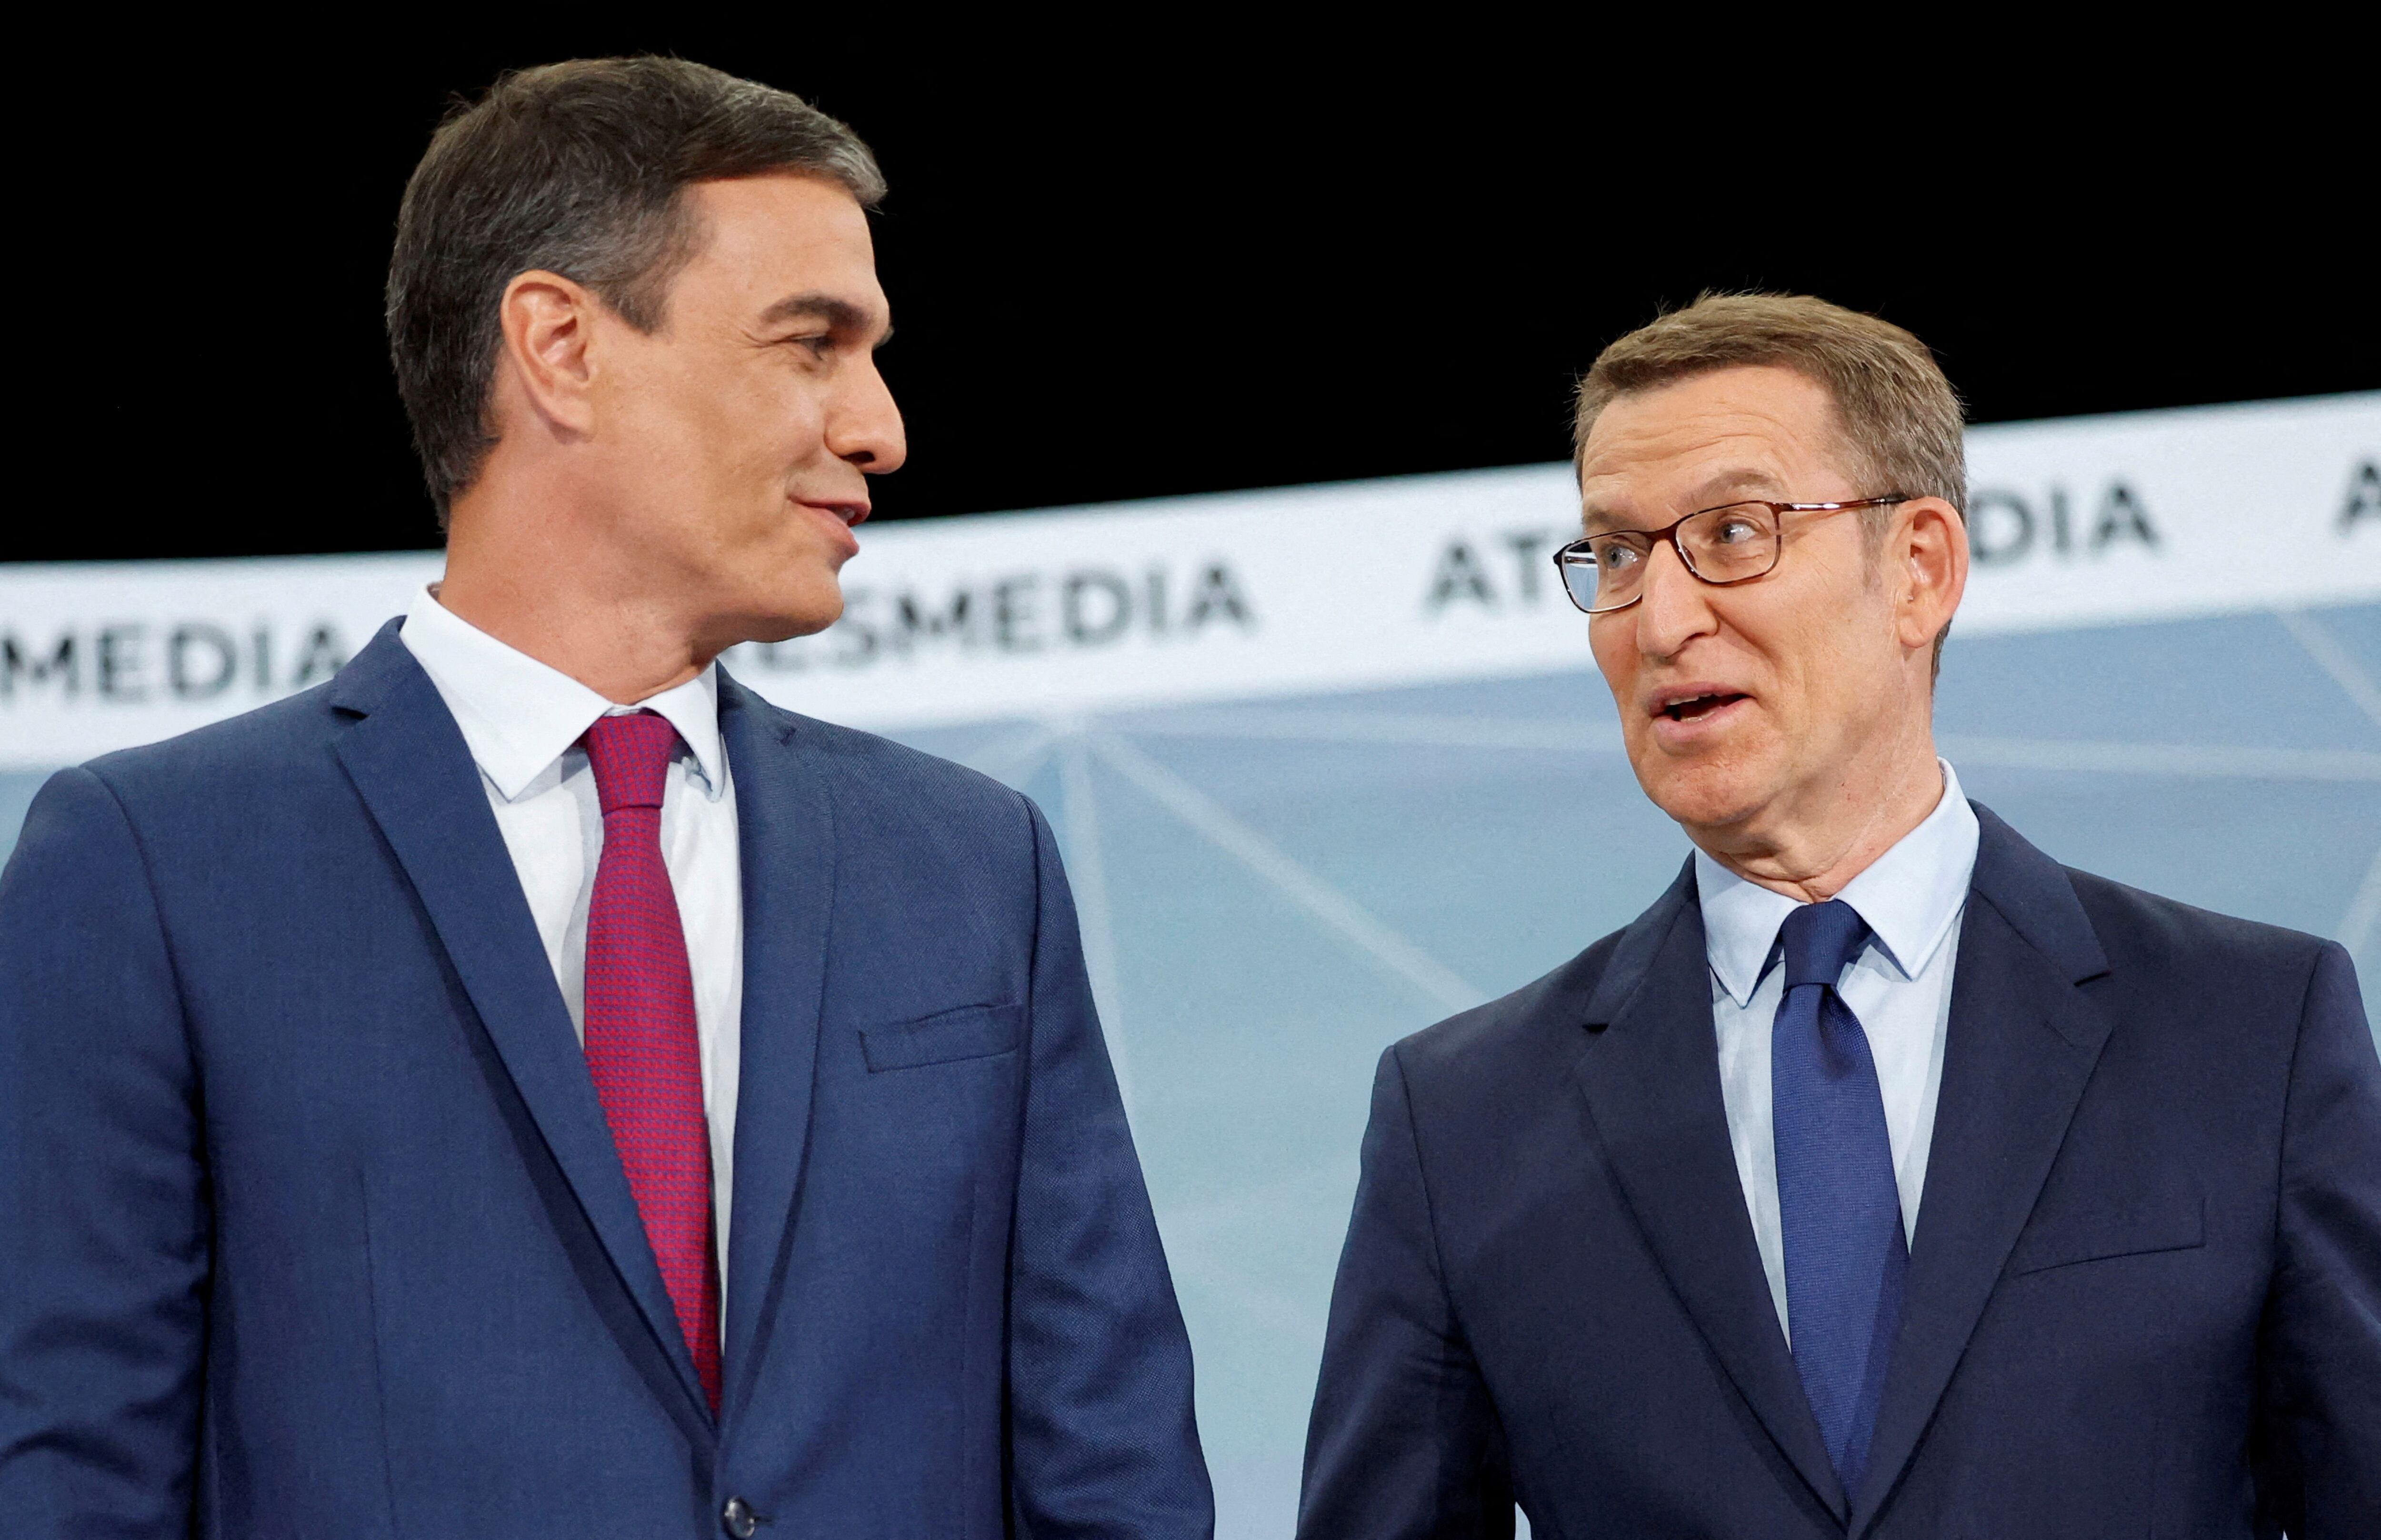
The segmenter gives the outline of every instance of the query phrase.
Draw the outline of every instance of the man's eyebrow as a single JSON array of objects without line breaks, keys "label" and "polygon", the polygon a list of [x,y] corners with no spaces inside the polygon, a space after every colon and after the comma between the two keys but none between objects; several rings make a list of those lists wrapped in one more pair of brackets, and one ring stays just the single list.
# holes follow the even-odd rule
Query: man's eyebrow
[{"label": "man's eyebrow", "polygon": [[[875,321],[870,311],[835,296],[817,293],[802,293],[778,299],[763,312],[758,322],[763,328],[797,320],[822,320],[835,331],[860,333],[869,331]],[[889,338],[891,328],[887,324],[884,335]]]},{"label": "man's eyebrow", "polygon": [[[1686,507],[1677,510],[1682,514],[1726,504],[1732,497],[1750,493],[1775,493],[1780,484],[1768,472],[1749,467],[1722,471],[1698,483]],[[1645,527],[1642,523],[1630,524],[1607,508],[1590,504],[1582,509],[1582,529],[1589,533]]]},{"label": "man's eyebrow", "polygon": [[1766,471],[1750,468],[1741,468],[1719,472],[1699,483],[1692,500],[1697,508],[1718,506],[1732,495],[1752,492],[1775,493],[1781,484]]}]

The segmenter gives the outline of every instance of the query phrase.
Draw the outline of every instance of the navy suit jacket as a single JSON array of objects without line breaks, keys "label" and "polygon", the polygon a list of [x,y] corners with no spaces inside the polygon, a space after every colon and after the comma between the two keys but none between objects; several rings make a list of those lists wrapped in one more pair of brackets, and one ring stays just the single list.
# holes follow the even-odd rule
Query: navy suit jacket
[{"label": "navy suit jacket", "polygon": [[1539,1536],[2216,1538],[2288,1532],[2302,1540],[2381,1535],[2381,1077],[2349,959],[2336,944],[2201,911],[2057,866],[1981,807],[1982,840],[1959,945],[1945,1064],[1902,1318],[1862,1487],[1845,1493],[1833,1475],[1767,1290],[1724,1119],[1702,921],[1691,868],[1637,922],[1525,989],[1402,1041],[1383,1057],[1311,1429],[1300,1534],[1311,1540],[1509,1535],[1516,1496]]},{"label": "navy suit jacket", "polygon": [[746,941],[722,1415],[706,1407],[550,966],[462,737],[392,626],[328,686],[216,727],[59,774],[37,798],[0,886],[0,1533],[15,1539],[191,1534],[245,1537],[716,1536],[739,1497],[774,1536],[1205,1536],[1212,1505],[1193,1422],[1189,1347],[1088,991],[1070,901],[1048,828],[1026,799],[982,776],[875,738],[780,712],[723,676],[720,716],[739,803]]}]

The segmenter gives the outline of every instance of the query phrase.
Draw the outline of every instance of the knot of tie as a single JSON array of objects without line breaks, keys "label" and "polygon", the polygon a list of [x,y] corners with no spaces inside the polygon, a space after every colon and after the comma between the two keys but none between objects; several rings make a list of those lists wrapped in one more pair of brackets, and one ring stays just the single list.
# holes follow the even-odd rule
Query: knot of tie
[{"label": "knot of tie", "polygon": [[580,740],[588,754],[602,813],[607,817],[624,808],[659,809],[663,804],[668,767],[679,737],[666,718],[647,710],[632,714],[607,715],[592,725]]},{"label": "knot of tie", "polygon": [[1839,899],[1801,906],[1787,917],[1782,927],[1786,990],[1814,984],[1834,988],[1845,968],[1859,956],[1872,933],[1855,909]]}]

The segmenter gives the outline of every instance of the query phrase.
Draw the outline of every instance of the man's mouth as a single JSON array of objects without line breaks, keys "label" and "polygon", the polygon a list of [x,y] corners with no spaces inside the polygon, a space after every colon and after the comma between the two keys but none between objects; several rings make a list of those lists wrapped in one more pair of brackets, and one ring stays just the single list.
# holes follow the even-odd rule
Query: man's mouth
[{"label": "man's mouth", "polygon": [[1664,702],[1657,708],[1656,713],[1679,723],[1696,720],[1746,697],[1740,692],[1712,691],[1679,697]]},{"label": "man's mouth", "polygon": [[813,501],[806,499],[795,499],[804,506],[814,508],[837,519],[849,528],[855,528],[868,519],[871,510],[868,505],[838,502]]}]

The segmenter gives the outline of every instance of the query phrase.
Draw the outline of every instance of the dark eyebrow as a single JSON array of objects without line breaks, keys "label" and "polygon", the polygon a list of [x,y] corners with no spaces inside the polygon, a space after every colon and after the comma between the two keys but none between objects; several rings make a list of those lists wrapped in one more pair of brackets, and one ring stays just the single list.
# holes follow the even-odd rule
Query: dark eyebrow
[{"label": "dark eyebrow", "polygon": [[[863,334],[870,330],[874,318],[864,309],[840,298],[820,293],[802,293],[781,299],[763,312],[758,322],[764,328],[800,319],[821,320],[836,332]],[[879,346],[892,336],[889,323],[877,341]]]}]

